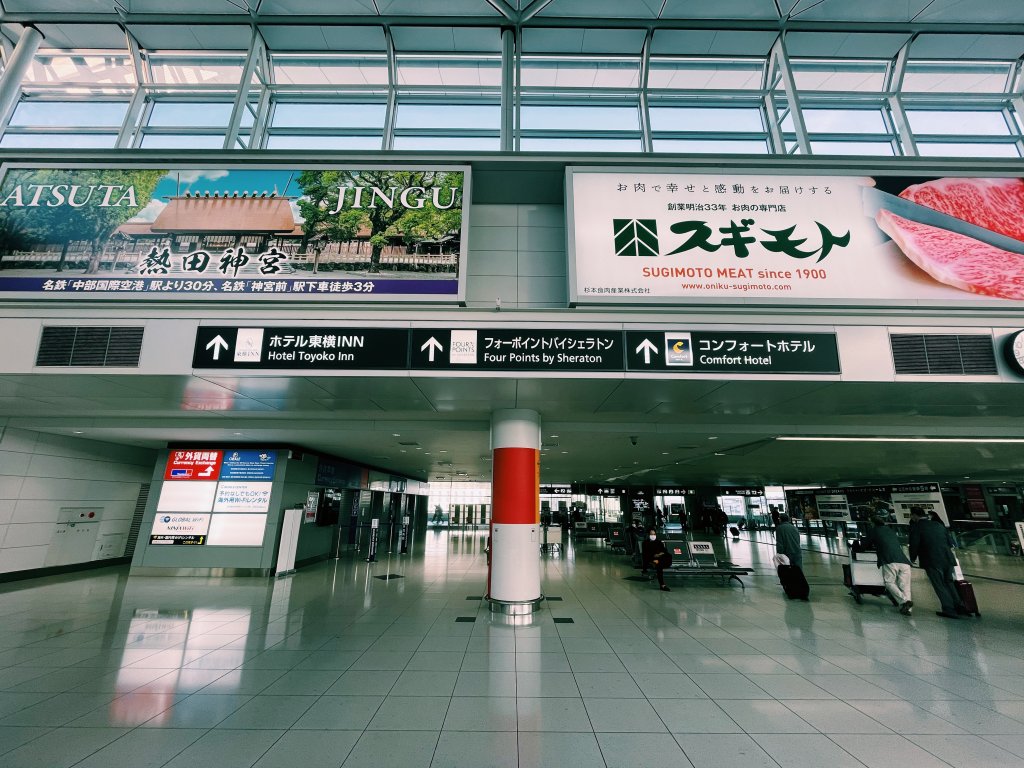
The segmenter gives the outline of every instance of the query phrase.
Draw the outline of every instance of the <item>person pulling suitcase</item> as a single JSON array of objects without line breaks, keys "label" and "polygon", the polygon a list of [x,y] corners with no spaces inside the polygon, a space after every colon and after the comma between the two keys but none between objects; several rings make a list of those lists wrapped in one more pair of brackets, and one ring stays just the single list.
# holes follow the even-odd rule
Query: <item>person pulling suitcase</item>
[{"label": "person pulling suitcase", "polygon": [[779,558],[785,558],[785,562],[780,562],[777,569],[779,577],[788,598],[809,601],[809,586],[802,570],[802,552],[799,533],[787,514],[781,514],[779,518],[779,523],[776,528],[776,547]]},{"label": "person pulling suitcase", "polygon": [[960,615],[971,615],[957,591],[955,576],[956,559],[950,546],[948,532],[942,524],[929,519],[922,507],[912,506],[910,512],[909,556],[911,561],[919,560],[921,566],[925,571],[941,606],[938,616],[950,619],[958,619]]}]

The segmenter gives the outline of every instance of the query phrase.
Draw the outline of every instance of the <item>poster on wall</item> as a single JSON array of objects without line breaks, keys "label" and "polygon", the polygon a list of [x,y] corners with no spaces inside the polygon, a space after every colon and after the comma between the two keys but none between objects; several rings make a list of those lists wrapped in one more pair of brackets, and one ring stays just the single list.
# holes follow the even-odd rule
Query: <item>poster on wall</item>
[{"label": "poster on wall", "polygon": [[125,168],[41,167],[5,164],[0,185],[0,295],[102,298],[310,300],[335,302],[407,300],[453,302],[463,300],[470,174],[468,166],[395,169],[301,168]]},{"label": "poster on wall", "polygon": [[926,513],[936,513],[947,526],[949,522],[938,484],[931,483],[831,488],[794,489],[785,490],[788,513],[796,520],[825,520],[863,522],[877,516],[896,524],[909,524],[911,507],[919,507]]},{"label": "poster on wall", "polygon": [[904,302],[956,305],[965,302],[996,304],[1024,300],[1024,179],[1010,178],[811,176],[711,174],[568,168],[566,185],[570,259],[570,300],[575,303],[691,303],[702,300],[782,303],[865,304]]},{"label": "poster on wall", "polygon": [[272,494],[277,455],[275,451],[238,449],[176,449],[169,451],[150,536],[150,545],[178,544],[224,546],[262,546]]}]

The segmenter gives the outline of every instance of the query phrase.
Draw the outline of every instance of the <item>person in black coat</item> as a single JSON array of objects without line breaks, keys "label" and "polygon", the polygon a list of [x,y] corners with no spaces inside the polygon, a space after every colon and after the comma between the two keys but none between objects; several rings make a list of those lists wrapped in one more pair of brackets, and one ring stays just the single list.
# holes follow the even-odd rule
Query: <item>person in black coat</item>
[{"label": "person in black coat", "polygon": [[648,532],[648,536],[642,545],[642,560],[644,568],[654,568],[661,591],[670,591],[665,583],[663,572],[665,568],[671,565],[672,559],[664,543],[659,537],[655,528],[651,528]]},{"label": "person in black coat", "polygon": [[921,507],[910,507],[909,548],[911,561],[918,560],[925,571],[940,602],[942,610],[936,615],[954,619],[969,613],[956,591],[954,575],[955,557],[950,546],[948,532],[942,524],[929,519]]}]

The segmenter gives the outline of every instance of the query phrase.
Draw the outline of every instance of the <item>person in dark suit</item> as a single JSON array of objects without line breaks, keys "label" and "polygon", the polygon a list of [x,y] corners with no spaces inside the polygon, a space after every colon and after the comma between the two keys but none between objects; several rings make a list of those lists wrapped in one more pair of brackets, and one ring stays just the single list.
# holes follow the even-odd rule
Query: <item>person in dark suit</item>
[{"label": "person in dark suit", "polygon": [[911,519],[909,539],[910,561],[919,560],[940,602],[942,610],[936,615],[946,618],[957,619],[959,615],[967,615],[968,611],[956,591],[954,580],[954,568],[956,560],[949,543],[948,533],[943,525],[930,519],[922,508],[914,506],[910,510]]},{"label": "person in dark suit", "polygon": [[663,573],[664,569],[672,564],[672,558],[664,543],[659,537],[655,528],[650,528],[648,538],[642,542],[642,559],[644,570],[652,567],[655,571],[661,591],[671,591],[665,584]]}]

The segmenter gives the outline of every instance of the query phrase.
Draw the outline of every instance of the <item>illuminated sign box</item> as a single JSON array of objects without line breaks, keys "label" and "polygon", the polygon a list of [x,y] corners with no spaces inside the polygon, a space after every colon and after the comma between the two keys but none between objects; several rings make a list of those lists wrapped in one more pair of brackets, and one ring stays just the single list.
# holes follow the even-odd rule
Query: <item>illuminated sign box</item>
[{"label": "illuminated sign box", "polygon": [[263,544],[267,515],[253,514],[213,514],[209,530],[208,544],[212,546],[259,546]]}]

